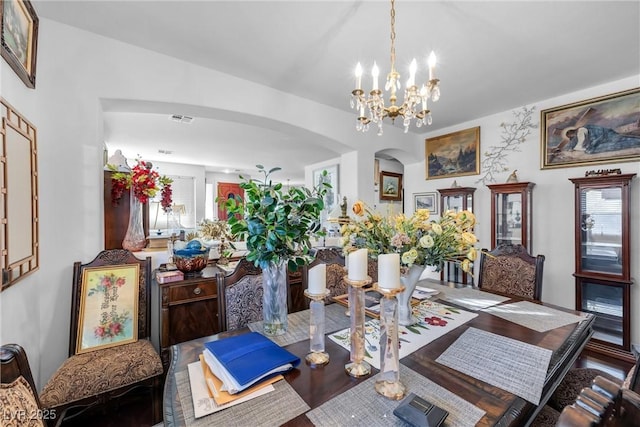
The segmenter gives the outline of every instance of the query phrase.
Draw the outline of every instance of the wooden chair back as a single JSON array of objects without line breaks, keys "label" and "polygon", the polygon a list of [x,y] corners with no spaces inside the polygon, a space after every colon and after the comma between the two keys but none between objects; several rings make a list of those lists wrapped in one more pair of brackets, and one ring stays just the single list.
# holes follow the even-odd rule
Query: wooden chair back
[{"label": "wooden chair back", "polygon": [[38,408],[42,408],[32,374],[26,353],[20,345],[16,344],[5,344],[0,347],[0,383],[5,384],[10,384],[20,377],[22,377],[27,381],[33,392],[34,398],[37,403]]},{"label": "wooden chair back", "polygon": [[544,255],[531,256],[522,245],[502,244],[491,251],[482,249],[479,264],[479,270],[478,287],[484,290],[493,291],[507,295],[513,295],[533,300],[540,301],[542,290]]},{"label": "wooden chair back", "polygon": [[240,328],[248,325],[249,323],[262,320],[263,316],[262,308],[263,304],[262,270],[251,262],[243,258],[232,273],[228,275],[222,272],[217,273],[216,277],[217,287],[219,328],[220,332]]},{"label": "wooden chair back", "polygon": [[112,249],[100,252],[95,259],[88,263],[75,262],[73,268],[71,325],[69,347],[69,356],[74,356],[77,352],[77,347],[78,329],[82,307],[82,282],[84,270],[88,268],[98,267],[119,266],[131,264],[139,264],[138,314],[137,319],[138,335],[138,339],[150,339],[151,333],[151,257],[142,260],[134,256],[130,251],[123,249]]},{"label": "wooden chair back", "polygon": [[326,264],[326,285],[327,289],[330,293],[326,300],[327,303],[331,302],[331,298],[340,295],[347,293],[347,285],[342,278],[347,274],[344,269],[345,261],[341,248],[331,247],[317,249],[314,255],[315,259],[309,264],[302,267],[302,287],[304,290],[308,289],[309,282],[308,273],[310,269],[320,264]]}]

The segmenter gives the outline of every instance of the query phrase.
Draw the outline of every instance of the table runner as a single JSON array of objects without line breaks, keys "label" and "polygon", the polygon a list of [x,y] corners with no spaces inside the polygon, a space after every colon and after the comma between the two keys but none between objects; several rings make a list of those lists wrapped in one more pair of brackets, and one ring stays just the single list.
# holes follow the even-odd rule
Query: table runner
[{"label": "table runner", "polygon": [[246,402],[200,418],[195,420],[188,371],[184,370],[175,374],[179,398],[186,425],[192,427],[215,426],[241,426],[280,425],[308,411],[310,408],[288,383],[284,380],[273,383],[275,390]]},{"label": "table runner", "polygon": [[429,281],[425,281],[424,285],[440,292],[432,298],[452,303],[470,310],[475,311],[496,305],[510,299],[510,298],[468,287],[454,288],[444,285],[437,284]]},{"label": "table runner", "polygon": [[[280,346],[284,346],[309,339],[309,309],[294,313],[288,314],[288,329],[286,333],[276,337],[265,335]],[[325,334],[331,333],[349,326],[349,317],[345,315],[345,308],[336,303],[325,306]],[[248,327],[252,331],[263,333],[263,321],[249,323]]]},{"label": "table runner", "polygon": [[[392,414],[394,410],[400,402],[387,399],[376,392],[374,386],[377,376],[375,375],[354,387],[326,402],[319,407],[307,413],[307,417],[317,426],[404,426],[408,425]],[[400,379],[407,388],[408,393],[412,392],[430,402],[448,411],[450,413],[443,424],[447,427],[467,427],[474,426],[485,415],[484,411],[407,367],[400,364]]]},{"label": "table runner", "polygon": [[[402,358],[410,354],[434,340],[478,316],[478,314],[427,300],[413,307],[413,314],[420,320],[417,324],[410,326],[399,326],[398,331],[400,344],[399,357]],[[375,319],[365,322],[365,360],[376,368],[380,370],[380,355],[379,344],[380,340],[379,319]],[[329,338],[349,351],[350,347],[350,327],[329,335]]]},{"label": "table runner", "polygon": [[552,308],[526,301],[518,302],[489,308],[484,310],[486,312],[514,323],[521,325],[539,332],[543,332],[570,324],[579,322],[586,319],[586,317],[565,312]]},{"label": "table runner", "polygon": [[470,327],[450,346],[435,360],[437,362],[477,379],[483,381],[519,396],[536,405],[539,404],[550,360],[552,355],[552,351],[499,335]]}]

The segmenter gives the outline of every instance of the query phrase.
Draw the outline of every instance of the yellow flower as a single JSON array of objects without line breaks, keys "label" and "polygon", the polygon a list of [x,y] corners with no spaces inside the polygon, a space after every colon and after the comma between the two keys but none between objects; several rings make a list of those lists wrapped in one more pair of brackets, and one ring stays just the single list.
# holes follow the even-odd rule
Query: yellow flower
[{"label": "yellow flower", "polygon": [[469,259],[464,259],[461,263],[461,268],[464,272],[469,273],[471,269],[471,263]]},{"label": "yellow flower", "polygon": [[475,261],[477,258],[477,252],[476,248],[472,247],[468,252],[466,256],[470,261]]},{"label": "yellow flower", "polygon": [[355,215],[356,214],[358,216],[363,216],[365,212],[365,207],[363,202],[358,200],[358,201],[355,202],[352,209]]},{"label": "yellow flower", "polygon": [[466,244],[471,245],[475,244],[477,242],[477,238],[476,237],[473,233],[467,232],[463,232],[461,235],[461,237],[462,241]]},{"label": "yellow flower", "polygon": [[465,210],[460,212],[459,212],[456,219],[458,222],[466,227],[470,228],[474,226],[476,222],[476,220],[475,216],[472,212]]},{"label": "yellow flower", "polygon": [[411,250],[402,254],[402,255],[401,259],[403,264],[409,265],[413,264],[417,257],[417,253],[415,250]]},{"label": "yellow flower", "polygon": [[424,235],[426,236],[421,237],[419,241],[419,244],[423,247],[428,249],[429,248],[433,247],[434,243],[434,239],[429,235]]},{"label": "yellow flower", "polygon": [[441,235],[443,231],[443,230],[440,224],[436,223],[433,223],[432,226],[432,231],[437,235]]}]

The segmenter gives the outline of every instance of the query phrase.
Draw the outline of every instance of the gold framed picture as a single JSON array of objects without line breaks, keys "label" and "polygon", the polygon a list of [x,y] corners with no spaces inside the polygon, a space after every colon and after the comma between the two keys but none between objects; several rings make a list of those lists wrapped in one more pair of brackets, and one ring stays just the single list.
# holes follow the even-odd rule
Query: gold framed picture
[{"label": "gold framed picture", "polygon": [[28,88],[35,88],[37,43],[39,20],[29,0],[0,0],[0,33],[1,55],[25,84]]},{"label": "gold framed picture", "polygon": [[137,325],[138,313],[139,264],[125,264],[125,265],[84,268],[81,281],[81,295],[76,349],[78,354],[102,348],[106,348],[125,344],[137,341],[138,335]]},{"label": "gold framed picture", "polygon": [[568,167],[606,163],[636,161],[640,158],[640,88],[629,90],[541,111],[541,169]]},{"label": "gold framed picture", "polygon": [[455,132],[425,140],[426,174],[426,179],[448,178],[453,177],[471,175],[476,175],[480,173],[480,126]]},{"label": "gold framed picture", "polygon": [[402,201],[402,174],[384,171],[380,171],[380,200],[395,201]]}]

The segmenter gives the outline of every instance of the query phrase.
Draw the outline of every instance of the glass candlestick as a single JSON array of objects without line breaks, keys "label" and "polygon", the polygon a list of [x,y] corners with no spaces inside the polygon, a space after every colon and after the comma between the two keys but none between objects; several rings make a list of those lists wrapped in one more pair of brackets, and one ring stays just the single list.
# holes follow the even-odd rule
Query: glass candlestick
[{"label": "glass candlestick", "polygon": [[326,365],[330,359],[329,355],[325,350],[325,307],[324,300],[331,293],[327,290],[322,294],[312,294],[305,290],[304,295],[310,299],[310,352],[306,355],[305,360],[312,368]]},{"label": "glass candlestick", "polygon": [[349,285],[348,292],[350,323],[350,363],[345,365],[345,370],[351,377],[362,377],[371,373],[371,365],[364,360],[365,354],[365,314],[364,291],[363,286],[370,284],[372,280],[369,276],[363,280],[351,280],[345,275],[344,280]]},{"label": "glass candlestick", "polygon": [[376,283],[373,288],[384,296],[380,302],[380,370],[375,385],[376,392],[392,400],[401,400],[406,394],[406,386],[400,382],[399,373],[400,368],[399,361],[398,318],[398,303],[396,295],[404,291],[404,287],[400,287],[391,289],[378,287]]}]

